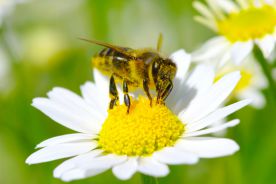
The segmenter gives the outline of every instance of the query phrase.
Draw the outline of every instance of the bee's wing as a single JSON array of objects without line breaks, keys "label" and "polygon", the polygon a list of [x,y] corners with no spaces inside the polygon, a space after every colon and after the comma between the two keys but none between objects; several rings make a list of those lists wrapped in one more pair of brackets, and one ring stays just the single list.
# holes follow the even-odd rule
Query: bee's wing
[{"label": "bee's wing", "polygon": [[114,50],[127,56],[131,57],[135,57],[132,53],[132,52],[127,51],[130,50],[123,47],[117,46],[111,44],[98,41],[94,40],[91,40],[83,38],[78,38],[81,40],[95,44],[109,48]]}]

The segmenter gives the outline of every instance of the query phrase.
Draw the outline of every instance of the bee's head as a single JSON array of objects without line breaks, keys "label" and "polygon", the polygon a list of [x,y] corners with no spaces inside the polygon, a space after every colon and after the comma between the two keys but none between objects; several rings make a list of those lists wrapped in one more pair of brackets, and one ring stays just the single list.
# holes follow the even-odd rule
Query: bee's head
[{"label": "bee's head", "polygon": [[153,62],[152,69],[152,74],[155,84],[157,81],[155,80],[171,80],[171,82],[174,78],[176,73],[176,65],[169,59],[158,58]]},{"label": "bee's head", "polygon": [[157,99],[164,100],[165,100],[167,96],[168,96],[172,89],[173,84],[172,82],[175,76],[176,72],[176,65],[169,59],[158,58],[153,62],[152,69],[152,77],[153,77],[156,88],[157,94]]}]

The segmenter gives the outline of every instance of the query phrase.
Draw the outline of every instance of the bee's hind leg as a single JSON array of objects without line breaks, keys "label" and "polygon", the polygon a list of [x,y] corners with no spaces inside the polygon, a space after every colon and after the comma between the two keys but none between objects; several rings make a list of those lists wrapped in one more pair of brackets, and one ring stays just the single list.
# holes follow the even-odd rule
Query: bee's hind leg
[{"label": "bee's hind leg", "polygon": [[127,113],[129,113],[131,102],[130,103],[130,98],[128,92],[128,85],[126,80],[124,78],[123,83],[123,88],[124,98],[124,102],[127,107]]},{"label": "bee's hind leg", "polygon": [[114,76],[112,75],[110,79],[109,90],[109,94],[111,101],[110,99],[109,109],[113,109],[114,106],[117,105],[117,101],[119,100],[118,92],[116,86],[115,79],[114,81]]},{"label": "bee's hind leg", "polygon": [[146,94],[150,101],[150,106],[152,106],[152,98],[149,91],[149,84],[147,79],[144,79],[143,82],[143,88]]}]

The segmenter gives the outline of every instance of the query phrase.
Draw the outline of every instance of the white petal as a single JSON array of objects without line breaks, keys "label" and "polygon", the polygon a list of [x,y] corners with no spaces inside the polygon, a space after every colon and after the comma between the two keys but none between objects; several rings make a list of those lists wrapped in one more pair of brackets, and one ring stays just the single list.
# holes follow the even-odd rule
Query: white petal
[{"label": "white petal", "polygon": [[205,17],[210,18],[208,19],[213,19],[215,18],[213,14],[207,6],[201,2],[197,1],[194,1],[193,3],[193,7],[200,13]]},{"label": "white petal", "polygon": [[174,113],[177,114],[187,108],[192,102],[197,97],[205,93],[207,89],[209,89],[213,83],[213,82],[215,75],[214,68],[215,67],[202,64],[196,67],[188,77],[186,82],[182,84],[181,88],[175,90],[179,91],[177,92],[173,98],[175,98],[175,100],[171,106]]},{"label": "white petal", "polygon": [[272,52],[275,46],[275,41],[272,35],[268,35],[264,37],[264,38],[256,40],[257,45],[259,46],[265,58],[268,58]]},{"label": "white petal", "polygon": [[212,20],[205,18],[201,16],[196,16],[195,15],[194,20],[203,25],[207,27],[215,32],[217,32],[217,26],[214,20]]},{"label": "white petal", "polygon": [[[97,88],[100,93],[99,96],[105,96],[103,97],[105,101],[101,102],[102,101],[99,101],[99,103],[103,103],[106,111],[109,109],[107,108],[109,104],[109,78],[108,78],[102,74],[96,69],[93,70],[94,76],[94,78],[96,85]],[[122,90],[120,85],[117,85],[117,88],[119,96],[120,104],[122,104],[124,103],[123,99],[124,99]],[[102,100],[101,98],[98,98],[98,100]],[[106,104],[106,100],[108,101]],[[107,96],[108,98],[106,98]]]},{"label": "white petal", "polygon": [[223,50],[229,46],[229,41],[227,41],[224,37],[218,36],[220,37],[215,37],[209,40],[202,46],[197,50],[192,53],[192,61],[204,61],[212,58],[216,56],[222,52]]},{"label": "white petal", "polygon": [[93,69],[94,79],[94,80],[96,84],[97,88],[99,88],[99,91],[105,92],[105,90],[108,95],[109,84],[109,81],[107,77],[100,73],[101,72],[96,69]]},{"label": "white petal", "polygon": [[88,119],[80,114],[78,114],[70,109],[66,109],[66,107],[59,104],[46,98],[34,98],[33,101],[32,105],[38,109],[58,123],[62,125],[78,132],[87,133],[89,134],[92,133],[96,134],[99,130],[100,129],[100,125],[97,120],[92,117]]},{"label": "white petal", "polygon": [[261,91],[260,91],[257,89],[249,89],[245,90],[238,94],[238,97],[241,99],[246,99],[244,98],[252,99],[252,101],[251,105],[256,108],[259,109],[263,108],[265,106],[266,102],[266,100],[264,96]]},{"label": "white petal", "polygon": [[170,57],[176,64],[177,68],[177,72],[176,76],[174,80],[174,87],[171,93],[168,97],[166,101],[168,107],[172,107],[175,106],[176,101],[178,101],[178,98],[179,94],[183,87],[185,87],[184,85],[186,74],[189,68],[191,60],[191,56],[188,54],[183,50],[179,50],[171,55]]},{"label": "white petal", "polygon": [[66,172],[65,173],[64,175],[59,178],[65,182],[70,182],[70,181],[82,179],[86,177],[86,171],[81,169],[72,169],[74,170],[70,170]]},{"label": "white petal", "polygon": [[65,143],[51,146],[43,148],[37,151],[31,155],[27,158],[26,163],[31,164],[41,163],[59,159],[64,158],[70,157],[88,152],[93,149],[97,146],[97,144],[91,141],[87,142],[69,143]]},{"label": "white petal", "polygon": [[77,169],[73,169],[66,172],[60,177],[60,179],[66,182],[69,182],[74,180],[78,180],[94,176],[104,172],[110,168],[100,168],[87,170],[76,168]]},{"label": "white petal", "polygon": [[191,137],[205,135],[207,134],[219,132],[219,131],[224,130],[230,127],[236,126],[240,121],[237,119],[230,121],[226,123],[221,124],[213,127],[198,131],[196,131],[184,134],[184,137]]},{"label": "white petal", "polygon": [[142,157],[144,158],[140,158],[138,162],[138,171],[139,171],[144,174],[147,175],[156,177],[160,177],[165,176],[169,173],[169,169],[167,165],[159,162],[150,157]]},{"label": "white petal", "polygon": [[84,99],[91,107],[99,109],[97,110],[102,113],[105,118],[107,115],[107,111],[109,103],[109,98],[108,91],[100,91],[95,84],[90,82],[86,82],[85,84],[81,86],[81,89],[82,95]]},{"label": "white petal", "polygon": [[[222,129],[224,130],[217,131],[211,134],[217,137],[224,137],[226,135],[227,131],[227,129]],[[219,127],[227,122],[227,120],[225,119],[221,119],[223,120],[220,120],[215,123],[210,126],[212,127]]]},{"label": "white petal", "polygon": [[220,157],[233,154],[234,153],[239,150],[239,147],[237,143],[232,140],[223,138],[219,138],[201,137],[197,137],[192,138],[186,138],[178,142],[175,146],[176,147],[183,150],[188,151],[197,155],[202,158],[209,158]]},{"label": "white petal", "polygon": [[[210,114],[204,118],[196,122],[190,123],[187,124],[186,129],[186,133],[188,133],[196,131],[206,127],[210,126],[220,120],[224,118],[238,110],[251,103],[252,100],[250,99],[245,99],[247,100],[240,101],[222,108],[220,108]],[[185,117],[184,118],[185,120]]]},{"label": "white petal", "polygon": [[170,57],[171,60],[176,64],[177,68],[177,72],[175,77],[181,79],[185,76],[190,66],[191,60],[191,55],[185,52],[185,50],[181,49],[173,53]]},{"label": "white petal", "polygon": [[126,162],[119,164],[113,167],[112,170],[115,176],[120,179],[123,180],[125,180],[130,179],[137,170],[138,165],[137,160],[137,158],[133,157],[132,159],[130,156]]},{"label": "white petal", "polygon": [[81,179],[97,175],[109,169],[113,166],[121,163],[125,161],[127,158],[126,156],[119,156],[111,154],[108,155],[88,158],[87,160],[83,159],[82,158],[81,162],[75,161],[75,167],[62,173],[61,177],[58,178],[60,178],[64,181],[70,181],[78,179]]},{"label": "white petal", "polygon": [[186,122],[191,123],[199,120],[208,114],[214,111],[229,95],[235,87],[238,82],[240,78],[240,73],[238,72],[233,72],[228,74],[223,77],[218,81],[205,93],[196,98],[190,105],[187,109],[183,111],[179,114],[179,118],[184,122]]},{"label": "white petal", "polygon": [[219,61],[218,68],[222,68],[231,58],[231,54],[228,48],[224,53]]},{"label": "white petal", "polygon": [[83,154],[80,155],[65,161],[58,166],[54,171],[54,177],[59,178],[66,172],[75,168],[79,164],[85,163],[92,160],[94,158],[102,153],[102,150],[95,149],[97,150],[93,150],[87,153]]},{"label": "white petal", "polygon": [[250,5],[248,3],[250,2],[247,0],[236,0],[240,7],[241,5],[241,8],[245,9]]},{"label": "white petal", "polygon": [[263,3],[266,4],[272,5],[272,6],[276,4],[276,1],[274,0],[264,0]]},{"label": "white petal", "polygon": [[72,112],[77,113],[85,117],[90,118],[94,118],[99,121],[101,122],[104,121],[105,117],[105,116],[98,111],[98,108],[93,108],[93,106],[89,106],[81,97],[74,93],[64,88],[59,87],[55,87],[54,89],[47,93],[50,99],[50,100],[55,102],[61,106],[66,109],[70,109]]},{"label": "white petal", "polygon": [[193,164],[197,163],[198,159],[198,156],[192,153],[183,151],[179,149],[172,147],[167,147],[155,153],[154,152],[153,157],[154,159],[162,163],[175,165],[176,164]]},{"label": "white petal", "polygon": [[73,134],[68,134],[51,138],[44,141],[37,145],[36,148],[40,148],[48,146],[50,146],[63,143],[74,142],[80,141],[89,140],[93,139],[95,136],[96,135],[92,135],[80,133],[77,133]]},{"label": "white petal", "polygon": [[231,57],[235,63],[235,64],[239,65],[246,57],[247,56],[249,55],[252,50],[254,45],[253,42],[254,41],[249,40],[251,41],[243,42],[237,42],[232,46],[231,51]]},{"label": "white petal", "polygon": [[217,1],[218,6],[226,12],[229,13],[233,13],[239,11],[239,7],[233,2],[228,0],[221,0]]},{"label": "white petal", "polygon": [[[115,165],[122,163],[127,160],[127,156],[123,156],[112,154],[108,154],[106,155],[100,156],[90,159],[92,160],[87,160],[87,161],[82,163],[78,163],[78,167],[82,168],[83,169],[94,169],[106,167],[110,168]],[[91,164],[92,163],[94,164]]]},{"label": "white petal", "polygon": [[206,0],[208,5],[211,9],[212,11],[218,19],[224,19],[225,17],[224,13],[220,6],[218,5],[218,1],[216,0]]}]

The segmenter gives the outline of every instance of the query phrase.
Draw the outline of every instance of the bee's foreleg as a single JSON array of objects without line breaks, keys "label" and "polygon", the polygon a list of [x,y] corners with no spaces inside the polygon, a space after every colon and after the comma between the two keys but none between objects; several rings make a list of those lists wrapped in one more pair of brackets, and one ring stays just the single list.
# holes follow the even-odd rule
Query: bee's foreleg
[{"label": "bee's foreleg", "polygon": [[130,105],[131,105],[130,98],[128,92],[128,85],[126,80],[124,78],[123,83],[123,88],[124,98],[124,102],[127,107],[127,113],[129,113]]},{"label": "bee's foreleg", "polygon": [[149,83],[147,79],[144,79],[143,82],[143,88],[146,94],[150,101],[150,106],[152,106],[152,98],[149,91]]},{"label": "bee's foreleg", "polygon": [[159,88],[157,96],[157,103],[164,103],[164,102],[168,96],[171,92],[173,88],[173,84],[171,80],[168,80],[166,83],[166,84],[163,89],[162,87],[160,88]]},{"label": "bee's foreleg", "polygon": [[110,79],[109,90],[109,94],[111,101],[110,99],[109,109],[113,109],[114,106],[117,105],[117,101],[119,100],[118,93],[116,86],[115,79],[114,81],[114,76],[112,75]]}]

